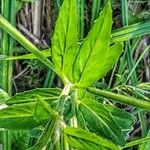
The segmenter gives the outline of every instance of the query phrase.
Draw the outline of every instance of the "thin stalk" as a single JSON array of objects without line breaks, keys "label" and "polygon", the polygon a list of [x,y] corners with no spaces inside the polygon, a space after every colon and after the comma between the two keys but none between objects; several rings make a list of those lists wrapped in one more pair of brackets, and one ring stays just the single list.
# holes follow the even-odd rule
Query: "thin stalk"
[{"label": "thin stalk", "polygon": [[139,111],[138,114],[140,122],[140,124],[142,132],[142,137],[145,137],[147,134],[147,126],[146,121],[147,123],[146,119],[145,112]]},{"label": "thin stalk", "polygon": [[[56,75],[54,71],[50,69],[48,69],[44,84],[44,87],[51,87],[53,83],[54,79]],[[56,14],[58,17],[59,12],[62,2],[62,0],[56,0],[55,3],[55,8]]]},{"label": "thin stalk", "polygon": [[47,87],[52,87],[53,83],[54,80],[56,75],[55,72],[51,71],[53,70],[48,70],[48,72],[46,76],[45,82],[44,83],[44,87],[49,88]]},{"label": "thin stalk", "polygon": [[133,141],[126,144],[123,148],[123,149],[131,147],[142,144],[146,142],[149,142],[150,140],[150,136],[147,137],[143,138],[142,138],[138,140]]},{"label": "thin stalk", "polygon": [[[130,49],[131,48],[130,43],[130,41],[126,41],[128,42],[125,42],[125,53],[123,53],[127,56],[123,58],[125,58],[126,59],[122,59],[124,60],[120,63],[124,63],[127,58],[127,63],[129,68],[129,72],[132,70],[133,66],[133,62]],[[129,22],[128,24],[128,4],[127,0],[121,0],[121,6],[122,18],[122,22],[123,26],[128,26]],[[135,85],[137,82],[138,81],[137,76],[135,70],[134,71],[131,77],[132,84]]]},{"label": "thin stalk", "polygon": [[63,129],[65,125],[63,124],[62,126],[62,121],[64,118],[64,106],[65,102],[68,98],[68,96],[70,92],[71,88],[71,84],[69,83],[67,83],[62,92],[58,100],[59,102],[57,106],[56,105],[57,112],[58,112],[61,119],[58,120],[57,125],[55,129],[54,135],[53,140],[54,138],[54,149],[57,150],[61,150],[61,146],[65,146],[67,149],[66,145],[67,147],[67,143],[63,143],[65,142],[64,139],[63,140],[61,136],[62,130]]},{"label": "thin stalk", "polygon": [[77,100],[78,102],[77,94],[77,90],[73,90],[72,96],[71,101],[72,99],[72,109],[71,107],[72,118],[70,119],[70,123],[71,127],[78,127],[77,116],[77,112],[76,114],[77,108]]},{"label": "thin stalk", "polygon": [[112,33],[112,36],[111,43],[115,43],[119,42],[126,41],[133,38],[141,37],[141,36],[150,34],[150,22],[144,22],[146,23],[139,22],[141,23],[137,23],[127,26],[125,26],[116,30],[115,29]]},{"label": "thin stalk", "polygon": [[92,11],[91,22],[91,26],[92,28],[95,18],[96,20],[99,14],[99,12],[101,5],[101,0],[93,0],[92,3]]},{"label": "thin stalk", "polygon": [[[8,62],[3,61],[2,64],[1,69],[1,85],[2,89],[8,93],[11,97],[12,91],[12,69],[13,71],[12,61],[8,61]],[[15,19],[16,11],[14,11],[14,6],[15,8],[14,1],[8,0],[2,0],[1,5],[3,6],[1,7],[3,16],[8,20],[10,20],[11,23],[15,24]],[[1,47],[2,45],[1,50],[2,55],[11,56],[13,55],[13,48],[14,40],[4,31],[2,32]],[[11,132],[9,130],[5,130],[3,133],[3,149],[6,150],[11,150]]]},{"label": "thin stalk", "polygon": [[130,72],[125,82],[125,85],[126,83],[129,79],[138,65],[144,56],[150,49],[150,45],[146,47],[146,48],[140,56],[136,63]]},{"label": "thin stalk", "polygon": [[85,0],[78,0],[77,3],[78,1],[77,5],[78,9],[78,39],[81,40],[84,38],[84,14],[85,4]]},{"label": "thin stalk", "polygon": [[66,141],[66,136],[64,134],[63,139],[63,150],[69,150],[69,146],[67,140]]},{"label": "thin stalk", "polygon": [[12,25],[5,19],[0,15],[0,27],[8,33],[15,39],[30,52],[37,56],[38,59],[48,67],[54,70],[54,67],[52,63],[49,59],[45,58],[45,57],[38,48],[34,45],[23,35]]},{"label": "thin stalk", "polygon": [[111,100],[125,104],[133,106],[139,108],[150,111],[150,102],[146,101],[145,100],[132,97],[126,96],[119,94],[114,93],[109,91],[102,90],[90,87],[91,88],[87,88],[87,91],[94,94],[101,96],[105,98],[111,99]]},{"label": "thin stalk", "polygon": [[57,122],[58,118],[57,116],[54,116],[54,118],[50,119],[46,125],[46,126],[42,134],[41,135],[41,136],[38,141],[36,146],[37,146],[39,150],[43,150],[46,149],[46,148],[48,144],[51,140],[51,138],[53,134],[56,127]]},{"label": "thin stalk", "polygon": [[[118,71],[120,75],[121,73],[122,78],[120,79],[117,77],[115,82],[113,86],[114,87],[118,86],[121,82],[122,83],[125,84],[126,82],[124,78],[125,74],[125,73],[122,72],[124,71],[126,66],[127,66],[127,61],[125,61],[124,64],[120,64],[119,70]],[[139,38],[137,38],[136,42],[132,45],[131,50],[132,56],[134,52],[135,51],[138,44],[141,38],[140,36]],[[125,55],[124,55],[121,59],[122,62],[125,58],[124,59]],[[116,70],[114,67],[113,71],[113,73],[115,69]],[[132,70],[134,68],[133,66]],[[129,73],[130,74],[132,71]]]}]

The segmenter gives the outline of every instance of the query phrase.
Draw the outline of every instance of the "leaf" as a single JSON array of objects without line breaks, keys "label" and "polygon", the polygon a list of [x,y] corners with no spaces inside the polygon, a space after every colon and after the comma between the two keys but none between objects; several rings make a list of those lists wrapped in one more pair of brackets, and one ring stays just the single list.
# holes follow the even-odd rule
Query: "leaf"
[{"label": "leaf", "polygon": [[0,90],[0,104],[3,104],[9,97],[8,93],[7,93],[1,89]]},{"label": "leaf", "polygon": [[52,50],[51,52],[52,60],[55,66],[56,70],[63,73],[63,76],[67,71],[68,73],[68,68],[69,70],[71,65],[72,66],[74,54],[76,50],[77,49],[73,48],[77,46],[77,11],[76,0],[65,0],[60,10],[58,18],[56,24],[53,37],[52,38]]},{"label": "leaf", "polygon": [[26,150],[35,150],[33,149],[37,150],[35,149],[40,150],[45,150],[52,137],[54,131],[57,124],[57,119],[59,118],[55,117],[51,119],[51,121],[50,119],[46,125],[46,127],[45,127],[43,132],[40,137],[40,138],[35,145],[31,147],[28,149]]},{"label": "leaf", "polygon": [[87,124],[87,128],[91,131],[96,133],[108,139],[121,146],[123,146],[125,144],[125,140],[122,132],[121,129],[116,122],[112,116],[109,112],[105,107],[104,105],[98,102],[91,99],[85,99],[83,100],[82,100],[79,106],[79,110],[80,110]]},{"label": "leaf", "polygon": [[82,129],[77,128],[73,128],[69,127],[64,129],[65,138],[66,138],[70,146],[76,149],[83,150],[119,150],[121,149],[110,141],[99,136],[97,136],[97,135]]},{"label": "leaf", "polygon": [[104,68],[105,67],[101,68],[105,62],[109,61],[106,59],[108,56],[110,52],[109,46],[110,42],[111,31],[112,23],[112,14],[111,5],[109,1],[102,11],[99,17],[96,21],[88,35],[81,46],[79,53],[76,58],[76,60],[74,64],[74,82],[75,82],[80,85],[84,86],[88,86],[95,82],[103,75],[105,75],[100,73],[102,72]]},{"label": "leaf", "polygon": [[37,89],[26,91],[21,93],[17,93],[16,95],[9,98],[6,102],[7,105],[9,105],[23,103],[35,102],[36,100],[40,98],[41,99],[46,101],[57,100],[57,99],[59,96],[61,92],[61,90],[57,88],[37,88]]},{"label": "leaf", "polygon": [[108,105],[104,105],[106,109],[110,112],[116,122],[121,129],[124,134],[124,135],[126,138],[127,139],[129,135],[129,133],[133,128],[134,122],[135,124],[135,119],[136,119],[132,114],[125,111],[121,109],[114,106]]},{"label": "leaf", "polygon": [[12,150],[14,149],[15,150],[15,149],[24,150],[27,148],[28,148],[29,142],[30,141],[30,137],[28,131],[24,130],[11,130],[11,138],[12,136],[11,142],[12,146]]},{"label": "leaf", "polygon": [[57,114],[52,110],[48,104],[48,103],[45,102],[40,100],[37,100],[36,103],[31,102],[33,103],[19,104],[13,105],[6,108],[0,110],[0,128],[13,129],[18,129],[16,130],[23,129],[27,129],[35,127],[40,125],[44,123],[49,119],[53,117],[53,116]]}]

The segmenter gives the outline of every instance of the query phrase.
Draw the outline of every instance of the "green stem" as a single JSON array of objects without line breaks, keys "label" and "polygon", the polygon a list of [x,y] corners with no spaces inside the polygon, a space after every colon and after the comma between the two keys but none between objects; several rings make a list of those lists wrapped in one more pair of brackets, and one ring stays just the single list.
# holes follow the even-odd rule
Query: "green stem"
[{"label": "green stem", "polygon": [[129,105],[143,109],[150,111],[150,102],[140,99],[135,98],[122,95],[118,94],[108,91],[98,89],[90,87],[91,88],[87,88],[87,91],[94,94],[107,98],[113,100],[117,102],[121,102],[121,103]]},{"label": "green stem", "polygon": [[65,150],[69,150],[69,146],[67,140],[66,141],[66,136],[64,134],[63,139],[63,149]]},{"label": "green stem", "polygon": [[91,24],[91,28],[93,26],[94,20],[96,20],[99,14],[99,12],[101,5],[101,0],[93,0],[92,3],[92,11]]},{"label": "green stem", "polygon": [[146,47],[146,48],[140,56],[136,63],[130,72],[125,82],[125,85],[126,83],[129,79],[133,73],[140,62],[146,53],[149,51],[150,45]]},{"label": "green stem", "polygon": [[44,87],[49,88],[47,87],[52,87],[54,79],[56,75],[54,71],[53,73],[53,71],[49,69],[47,73],[46,78],[44,83]]},{"label": "green stem", "polygon": [[123,149],[131,147],[142,144],[146,142],[149,142],[150,140],[150,136],[147,137],[143,138],[142,138],[138,140],[133,141],[126,144],[123,148]]},{"label": "green stem", "polygon": [[72,103],[72,110],[71,108],[72,118],[70,119],[70,123],[71,127],[78,127],[77,116],[76,118],[77,114],[76,112],[77,108],[77,100],[78,102],[77,95],[77,90],[74,90],[72,94],[72,99],[71,97]]},{"label": "green stem", "polygon": [[140,21],[140,23],[136,23],[128,26],[123,27],[113,31],[111,41],[111,43],[116,43],[129,40],[130,39],[143,36],[144,35],[150,34],[150,22],[141,23]]},{"label": "green stem", "polygon": [[141,128],[142,132],[142,137],[145,137],[147,133],[147,126],[146,121],[147,123],[146,119],[145,112],[139,111],[138,114]]},{"label": "green stem", "polygon": [[47,124],[39,140],[38,141],[36,146],[37,146],[39,150],[43,150],[46,149],[46,148],[48,144],[51,140],[51,138],[55,130],[58,118],[57,116],[54,116],[54,118],[50,119]]},{"label": "green stem", "polygon": [[[125,63],[125,62],[127,58],[127,63],[129,68],[129,72],[132,70],[133,66],[133,62],[131,53],[130,48],[131,48],[130,43],[130,41],[126,41],[128,42],[125,42],[125,54],[124,52],[125,57],[124,58],[121,62],[121,63]],[[128,4],[127,0],[121,0],[121,6],[122,18],[122,22],[123,26],[127,26],[129,25],[128,20]],[[131,80],[133,85],[137,84],[138,78],[137,80],[137,76],[135,71],[134,69],[132,76],[131,75]],[[120,66],[122,66],[121,64]]]},{"label": "green stem", "polygon": [[[13,70],[12,61],[8,61],[8,62],[3,61],[2,63],[1,76],[1,83],[2,89],[8,93],[11,97],[12,91],[12,72]],[[15,19],[16,11],[14,11],[14,1],[8,0],[2,0],[1,4],[2,6],[2,13],[4,17],[8,20],[10,20],[11,23],[15,24]],[[11,56],[13,55],[13,48],[14,40],[4,31],[2,32],[1,47],[1,53],[2,55]],[[11,150],[11,132],[9,130],[5,130],[3,133],[3,149],[6,150]]]},{"label": "green stem", "polygon": [[81,40],[84,38],[84,12],[85,4],[85,0],[80,0],[76,1],[78,2],[78,39]]},{"label": "green stem", "polygon": [[5,130],[3,133],[3,150],[11,150],[11,134],[9,130]]}]

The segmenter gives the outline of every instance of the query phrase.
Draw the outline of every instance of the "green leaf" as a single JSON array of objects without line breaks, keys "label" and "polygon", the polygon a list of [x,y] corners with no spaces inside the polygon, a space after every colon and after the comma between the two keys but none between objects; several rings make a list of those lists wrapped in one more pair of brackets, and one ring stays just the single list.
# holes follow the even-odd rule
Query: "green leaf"
[{"label": "green leaf", "polygon": [[52,110],[48,104],[48,103],[45,102],[40,100],[37,100],[36,103],[32,103],[20,104],[13,105],[6,108],[0,110],[0,128],[13,129],[18,129],[16,130],[23,129],[27,129],[35,127],[40,125],[44,123],[49,119],[53,117],[53,116],[57,114]]},{"label": "green leaf", "polygon": [[97,136],[97,135],[82,129],[77,128],[73,128],[69,127],[64,129],[65,138],[66,138],[70,146],[76,149],[83,150],[119,150],[121,149],[110,141],[99,136]]},{"label": "green leaf", "polygon": [[1,89],[0,90],[0,104],[3,104],[9,97],[8,93],[7,93]]},{"label": "green leaf", "polygon": [[55,88],[37,88],[37,89],[26,91],[21,93],[17,93],[16,95],[9,98],[6,102],[7,105],[9,105],[23,103],[35,102],[36,100],[40,98],[41,100],[50,101],[57,100],[59,96],[61,93],[61,89]]},{"label": "green leaf", "polygon": [[65,0],[60,10],[60,12],[56,24],[53,37],[52,38],[52,49],[51,53],[52,59],[56,69],[60,72],[64,73],[63,74],[69,71],[68,68],[69,70],[71,65],[72,66],[73,57],[76,50],[77,49],[73,48],[77,46],[77,11],[76,0]]},{"label": "green leaf", "polygon": [[84,119],[87,123],[87,128],[91,131],[96,133],[108,139],[121,146],[123,146],[125,144],[125,140],[122,132],[121,129],[116,122],[112,116],[109,112],[105,107],[104,105],[94,100],[90,99],[86,99],[82,100],[79,106],[79,108],[84,118]]},{"label": "green leaf", "polygon": [[30,141],[30,137],[28,131],[26,130],[11,130],[11,138],[12,136],[11,142],[12,146],[12,150],[19,149],[19,150],[23,150],[27,149]]},{"label": "green leaf", "polygon": [[57,121],[57,119],[59,118],[55,117],[48,121],[47,125],[46,123],[46,127],[44,129],[43,133],[42,133],[40,138],[34,146],[28,149],[29,150],[35,150],[33,149],[41,150],[45,150],[48,144],[51,140],[53,133],[56,127],[58,119]]},{"label": "green leaf", "polygon": [[[104,63],[106,66],[107,59],[109,55],[110,52],[111,54],[111,49],[109,49],[110,39],[111,35],[112,19],[112,14],[111,5],[109,1],[102,11],[99,17],[96,21],[88,35],[81,46],[79,53],[76,58],[76,60],[74,64],[74,82],[75,82],[80,85],[84,86],[88,86],[95,82],[107,72],[102,70],[105,68],[104,67]],[[113,58],[113,54],[111,57]]]},{"label": "green leaf", "polygon": [[111,105],[104,105],[106,109],[110,112],[116,122],[121,129],[124,134],[124,135],[126,138],[127,139],[129,135],[128,136],[129,132],[133,129],[134,122],[135,124],[135,119],[136,119],[132,114],[125,111],[121,109]]}]

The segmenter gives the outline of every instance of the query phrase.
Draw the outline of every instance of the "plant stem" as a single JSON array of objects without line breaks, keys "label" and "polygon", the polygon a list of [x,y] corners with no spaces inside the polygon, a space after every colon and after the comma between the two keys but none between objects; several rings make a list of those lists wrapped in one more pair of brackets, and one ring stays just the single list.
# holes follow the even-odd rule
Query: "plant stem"
[{"label": "plant stem", "polygon": [[135,146],[135,145],[139,145],[144,143],[145,142],[149,142],[150,140],[150,136],[147,136],[149,137],[142,138],[138,140],[133,141],[126,144],[123,148],[123,149]]},{"label": "plant stem", "polygon": [[46,148],[51,139],[52,135],[54,132],[57,122],[58,119],[57,116],[54,116],[54,118],[50,119],[47,124],[42,134],[37,143],[37,146],[39,150],[47,149]]},{"label": "plant stem", "polygon": [[111,41],[111,43],[116,43],[126,41],[133,38],[140,37],[144,35],[146,35],[150,33],[150,22],[146,22],[144,23],[137,23],[127,26],[121,28],[113,31]]},{"label": "plant stem", "polygon": [[[129,72],[132,70],[133,66],[133,62],[130,49],[131,48],[130,43],[130,41],[126,41],[128,42],[125,42],[125,47],[124,60],[123,58],[121,63],[125,63],[126,58],[127,59],[127,63],[129,68]],[[122,22],[123,26],[127,26],[129,25],[128,20],[128,4],[127,0],[121,0],[121,6],[122,18]],[[134,86],[137,82],[138,81],[137,76],[135,70],[134,70],[132,75],[131,78],[132,83]]]},{"label": "plant stem", "polygon": [[87,91],[94,94],[107,98],[108,98],[115,101],[120,102],[124,104],[130,105],[136,107],[150,111],[150,102],[140,99],[135,98],[122,95],[107,91],[94,88],[90,87],[91,88],[87,88]]},{"label": "plant stem", "polygon": [[13,26],[5,19],[0,15],[0,27],[8,33],[22,45],[30,52],[37,56],[38,59],[48,67],[54,70],[54,67],[50,60],[46,58],[45,57],[38,48],[34,45],[23,35]]},{"label": "plant stem", "polygon": [[77,90],[74,90],[72,96],[72,110],[71,108],[72,118],[70,119],[70,123],[71,127],[76,127],[77,129],[78,125],[77,118],[76,116],[77,116],[76,112],[77,106],[77,99],[78,101],[77,96]]},{"label": "plant stem", "polygon": [[[8,61],[8,62],[3,61],[2,63],[1,78],[1,83],[2,89],[8,93],[11,97],[12,91],[12,78],[13,66],[12,61]],[[14,6],[15,1],[7,0],[2,0],[1,4],[2,6],[2,12],[3,16],[13,24],[15,25],[16,19],[15,15],[16,17],[15,4]],[[14,40],[4,31],[2,32],[1,47],[1,53],[2,55],[11,56],[13,55],[13,48]],[[5,130],[3,133],[3,149],[6,150],[11,150],[11,132],[9,130]]]},{"label": "plant stem", "polygon": [[85,0],[77,0],[78,4],[77,7],[78,5],[78,39],[81,40],[84,38],[84,12],[85,4]]},{"label": "plant stem", "polygon": [[150,44],[149,47],[148,45],[140,56],[136,63],[130,72],[125,82],[125,85],[126,83],[129,79],[138,65],[146,53],[147,52],[150,50]]},{"label": "plant stem", "polygon": [[93,0],[92,3],[92,11],[91,24],[91,28],[93,26],[94,20],[96,20],[99,14],[99,12],[101,5],[101,0]]},{"label": "plant stem", "polygon": [[145,112],[139,111],[138,114],[141,128],[142,132],[142,137],[145,137],[147,134],[147,125],[146,121],[147,123],[146,119]]},{"label": "plant stem", "polygon": [[46,78],[44,83],[44,87],[49,88],[47,87],[52,87],[54,79],[56,75],[54,71],[53,73],[53,71],[49,69],[47,73]]}]

